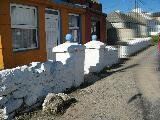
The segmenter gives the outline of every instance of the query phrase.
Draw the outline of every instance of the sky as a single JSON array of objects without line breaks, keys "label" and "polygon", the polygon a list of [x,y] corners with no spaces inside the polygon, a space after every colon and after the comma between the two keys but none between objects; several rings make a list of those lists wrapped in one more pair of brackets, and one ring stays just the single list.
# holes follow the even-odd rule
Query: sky
[{"label": "sky", "polygon": [[[99,0],[102,4],[103,8],[103,12],[106,13],[110,13],[114,11],[119,10],[123,12],[128,12],[135,8],[134,5],[135,7],[135,0]],[[145,12],[160,12],[160,0],[137,0],[139,1],[139,5],[140,7],[138,8],[143,8],[141,9]]]}]

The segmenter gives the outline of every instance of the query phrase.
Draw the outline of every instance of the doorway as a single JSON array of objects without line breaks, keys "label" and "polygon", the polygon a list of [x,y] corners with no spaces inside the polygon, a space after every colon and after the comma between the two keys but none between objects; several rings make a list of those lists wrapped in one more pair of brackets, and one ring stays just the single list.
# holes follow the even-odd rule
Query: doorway
[{"label": "doorway", "polygon": [[58,46],[56,45],[60,44],[60,15],[58,10],[50,9],[46,9],[45,12],[45,24],[46,40],[46,47],[47,55],[47,59],[51,60],[55,59],[55,58],[52,52],[53,47]]}]

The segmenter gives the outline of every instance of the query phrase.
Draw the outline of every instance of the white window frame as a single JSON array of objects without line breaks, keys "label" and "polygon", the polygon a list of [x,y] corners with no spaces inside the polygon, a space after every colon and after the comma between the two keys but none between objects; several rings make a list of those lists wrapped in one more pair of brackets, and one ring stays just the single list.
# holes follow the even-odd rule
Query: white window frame
[{"label": "white window frame", "polygon": [[[10,5],[10,10],[11,24],[11,29],[32,29],[36,30],[36,42],[37,46],[35,47],[26,48],[22,48],[14,49],[13,47],[13,50],[14,52],[19,51],[30,50],[39,48],[38,33],[38,19],[37,8],[32,6],[18,4],[12,3]],[[28,25],[13,25],[12,22],[12,11],[11,13],[12,9],[13,6],[17,7],[28,8],[35,10],[35,16],[36,16],[34,21],[35,21],[34,25],[36,26]]]}]

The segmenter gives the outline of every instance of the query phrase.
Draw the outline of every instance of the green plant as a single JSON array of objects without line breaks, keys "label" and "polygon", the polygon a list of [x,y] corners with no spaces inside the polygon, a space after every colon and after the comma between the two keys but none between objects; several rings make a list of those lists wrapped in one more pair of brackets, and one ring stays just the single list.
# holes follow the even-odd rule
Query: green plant
[{"label": "green plant", "polygon": [[156,36],[151,36],[152,38],[152,44],[155,45],[157,44],[159,38],[157,34]]}]

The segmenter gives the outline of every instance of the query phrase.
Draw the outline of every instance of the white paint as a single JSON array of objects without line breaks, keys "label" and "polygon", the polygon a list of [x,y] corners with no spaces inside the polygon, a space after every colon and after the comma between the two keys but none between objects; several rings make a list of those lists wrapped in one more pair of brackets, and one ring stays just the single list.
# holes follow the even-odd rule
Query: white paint
[{"label": "white paint", "polygon": [[125,28],[125,27],[124,23],[111,23],[114,28]]},{"label": "white paint", "polygon": [[74,78],[70,78],[71,76],[75,78],[74,79],[73,81],[75,81],[74,83],[69,85],[74,86],[78,86],[82,83],[84,82],[84,65],[85,51],[85,47],[82,45],[77,43],[73,43],[68,42],[64,43],[54,48],[53,47],[53,51],[56,56],[56,61],[60,61],[63,65],[64,64],[68,63],[68,67],[72,68],[71,69],[70,74],[71,75],[65,74],[66,80],[68,77],[68,80],[72,80]]},{"label": "white paint", "polygon": [[105,59],[104,63],[105,67],[108,66],[106,67],[111,67],[113,65],[118,63],[119,62],[118,53],[118,49],[112,46],[106,46],[105,49]]},{"label": "white paint", "polygon": [[105,44],[99,41],[91,41],[85,44],[86,49],[85,50],[85,58],[84,69],[84,73],[87,74],[90,72],[99,72],[103,69],[104,65],[103,66],[104,62],[103,63],[104,59],[105,45]]},{"label": "white paint", "polygon": [[149,37],[147,38],[134,38],[133,40],[127,41],[127,45],[125,46],[120,46],[119,53],[119,57],[122,58],[126,58],[135,53],[147,47],[151,44],[151,38]]},{"label": "white paint", "polygon": [[[0,106],[2,110],[3,108],[4,115],[8,120],[9,118],[8,117],[12,115],[15,111],[23,110],[20,106],[26,105],[26,107],[30,108],[36,106],[37,102],[38,102],[44,98],[48,93],[57,93],[62,92],[72,87],[77,87],[81,85],[84,81],[84,56],[85,58],[84,46],[80,45],[76,43],[65,43],[53,49],[53,51],[55,50],[56,57],[58,61],[48,61],[44,63],[36,62],[31,63],[29,66],[25,65],[20,67],[17,67],[12,69],[8,69],[0,71]],[[64,57],[58,57],[62,55]]]},{"label": "white paint", "polygon": [[84,73],[87,74],[91,72],[99,72],[105,68],[105,67],[109,67],[113,65],[113,64],[117,64],[119,61],[118,54],[118,50],[112,46],[107,46],[103,43],[99,41],[91,41],[85,44],[86,48],[85,53],[85,60],[84,69]]},{"label": "white paint", "polygon": [[[12,69],[8,69],[0,71],[0,107],[3,109],[5,116],[12,116],[15,111],[19,111],[20,106],[25,105],[30,108],[36,105],[38,101],[42,100],[48,93],[58,93],[66,90],[72,87],[77,87],[81,85],[84,81],[84,74],[88,74],[90,72],[98,72],[107,66],[111,66],[118,63],[119,61],[117,48],[111,46],[107,46],[103,43],[99,41],[91,41],[87,43],[84,46],[77,43],[73,43],[67,42],[55,47],[52,51],[55,56],[55,61],[51,60],[44,63],[36,62],[31,63],[29,66],[25,65],[20,67],[17,67]],[[140,41],[136,39],[128,44],[134,44]],[[150,39],[148,38],[146,41]]]}]

